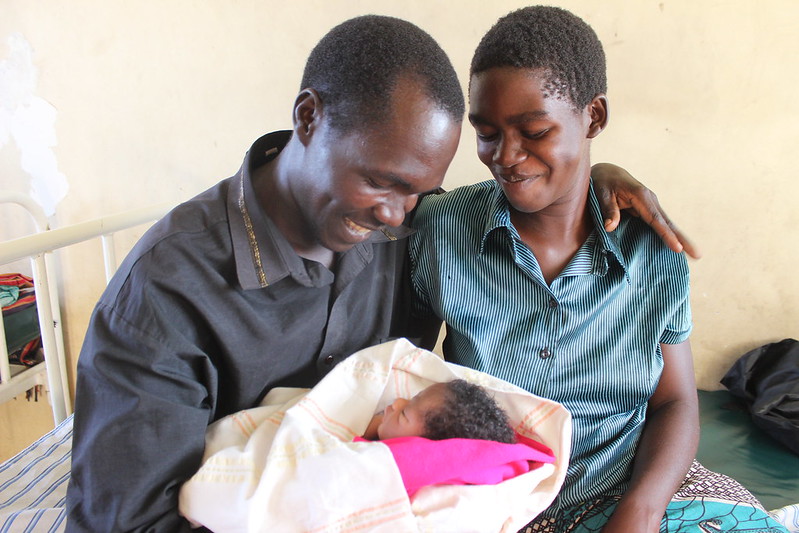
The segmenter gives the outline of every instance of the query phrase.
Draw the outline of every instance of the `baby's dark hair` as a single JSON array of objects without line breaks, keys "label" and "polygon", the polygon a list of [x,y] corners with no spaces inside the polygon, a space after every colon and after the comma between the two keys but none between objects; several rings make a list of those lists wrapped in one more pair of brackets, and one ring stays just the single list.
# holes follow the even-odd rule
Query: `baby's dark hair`
[{"label": "baby's dark hair", "polygon": [[593,29],[580,18],[564,9],[548,6],[530,6],[512,12],[503,17],[488,31],[479,44],[473,57],[470,69],[470,77],[495,67],[512,67],[543,71],[546,80],[545,89],[548,95],[569,101],[578,111],[590,103],[594,97],[607,92],[606,63],[602,45]]},{"label": "baby's dark hair", "polygon": [[483,439],[507,443],[515,443],[515,435],[506,414],[484,388],[461,379],[446,382],[446,391],[444,404],[437,410],[428,412],[425,417],[425,433],[423,437],[433,440],[452,438]]}]

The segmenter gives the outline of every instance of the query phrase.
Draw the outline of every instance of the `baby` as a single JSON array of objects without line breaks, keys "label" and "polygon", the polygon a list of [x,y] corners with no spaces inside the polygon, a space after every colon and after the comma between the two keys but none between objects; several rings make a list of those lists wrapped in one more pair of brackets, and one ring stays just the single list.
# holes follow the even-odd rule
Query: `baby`
[{"label": "baby", "polygon": [[509,423],[508,416],[497,404],[484,388],[461,379],[433,384],[419,393],[411,399],[398,398],[381,412],[375,415],[368,426],[363,436],[364,440],[383,440],[401,437],[418,436],[433,440],[457,438],[490,440],[510,444],[515,442],[514,432]]},{"label": "baby", "polygon": [[525,472],[538,465],[555,461],[551,450],[539,443],[522,437],[517,438],[506,413],[484,388],[461,379],[431,385],[410,399],[398,398],[381,412],[374,415],[362,437],[355,437],[354,442],[380,441],[391,451],[408,495],[412,497],[420,489],[429,485],[454,485],[495,484]]},{"label": "baby", "polygon": [[[507,523],[522,525],[552,501],[566,472],[569,415],[561,406],[508,386],[496,378],[450,364],[402,339],[363,350],[340,364],[312,389],[272,389],[260,406],[224,417],[209,427],[202,466],[180,489],[180,512],[193,523],[217,531],[285,531],[338,530],[343,523],[353,529],[372,530],[378,520],[386,531],[498,531]],[[466,376],[479,378],[480,387]],[[541,442],[556,446],[554,452]]]}]

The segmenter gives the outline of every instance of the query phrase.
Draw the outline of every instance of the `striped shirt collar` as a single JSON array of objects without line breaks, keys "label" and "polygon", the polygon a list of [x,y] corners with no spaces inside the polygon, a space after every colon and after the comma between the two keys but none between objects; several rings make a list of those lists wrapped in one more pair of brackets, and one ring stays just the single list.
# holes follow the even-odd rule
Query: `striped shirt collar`
[{"label": "striped shirt collar", "polygon": [[[320,286],[332,283],[334,278],[332,273],[322,265],[301,259],[256,200],[252,182],[252,173],[254,169],[274,159],[288,142],[292,133],[287,130],[267,134],[255,141],[246,155],[241,168],[231,181],[228,197],[228,212],[239,284],[245,290],[263,288],[288,276],[304,286]],[[372,245],[405,238],[414,231],[404,225],[374,232],[366,241],[341,254],[339,270],[346,264],[367,264],[373,257]]]},{"label": "striped shirt collar", "polygon": [[[614,232],[605,231],[601,212],[594,188],[592,179],[589,188],[587,205],[594,226],[594,230],[584,244],[578,251],[573,261],[569,264],[561,275],[591,274],[603,276],[608,272],[608,256],[613,256],[623,270],[628,283],[630,283],[627,265]],[[493,203],[487,204],[487,210],[483,215],[486,221],[485,228],[479,245],[478,254],[484,254],[487,237],[496,229],[503,228],[514,238],[519,239],[519,235],[511,221],[509,204],[499,185],[494,182],[493,186],[495,195]],[[585,271],[579,267],[580,264],[591,264]]]}]

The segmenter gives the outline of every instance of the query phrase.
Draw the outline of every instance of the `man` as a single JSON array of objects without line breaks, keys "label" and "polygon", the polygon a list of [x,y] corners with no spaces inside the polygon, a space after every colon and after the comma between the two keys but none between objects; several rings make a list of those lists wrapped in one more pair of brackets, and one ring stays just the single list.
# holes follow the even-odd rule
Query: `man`
[{"label": "man", "polygon": [[239,172],[172,211],[143,237],[124,262],[95,309],[79,361],[72,474],[68,495],[68,531],[181,531],[190,527],[177,513],[178,488],[201,464],[206,426],[227,414],[256,405],[269,389],[278,386],[311,386],[348,354],[396,336],[416,336],[408,324],[405,297],[405,215],[413,209],[419,196],[439,188],[457,147],[464,110],[463,94],[449,59],[431,37],[410,23],[393,18],[369,16],[347,21],[327,34],[311,53],[294,107],[292,131],[271,133],[254,142]]}]

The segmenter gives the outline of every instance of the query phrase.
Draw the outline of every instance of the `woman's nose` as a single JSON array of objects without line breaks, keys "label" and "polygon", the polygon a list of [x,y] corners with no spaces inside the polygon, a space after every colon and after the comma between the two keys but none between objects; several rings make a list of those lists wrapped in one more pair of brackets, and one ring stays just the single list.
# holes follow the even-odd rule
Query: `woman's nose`
[{"label": "woman's nose", "polygon": [[504,136],[497,145],[492,158],[495,164],[504,168],[509,168],[525,160],[526,155],[519,142],[506,136]]}]

